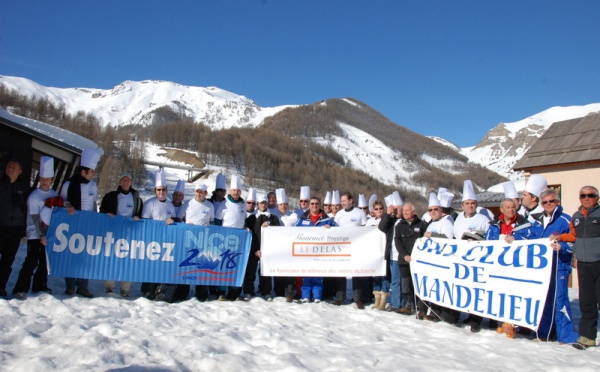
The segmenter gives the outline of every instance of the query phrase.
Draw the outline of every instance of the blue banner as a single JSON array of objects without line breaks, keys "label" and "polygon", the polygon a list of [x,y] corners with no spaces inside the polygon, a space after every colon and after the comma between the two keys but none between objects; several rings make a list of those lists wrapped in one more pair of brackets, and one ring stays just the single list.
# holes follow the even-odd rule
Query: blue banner
[{"label": "blue banner", "polygon": [[54,276],[107,280],[177,284],[194,284],[228,286],[242,286],[251,243],[251,233],[244,229],[236,229],[217,226],[198,226],[176,223],[169,225],[162,221],[146,220],[136,221],[118,216],[112,217],[105,214],[81,211],[71,215],[62,207],[53,213],[47,236],[47,250],[50,274]]}]

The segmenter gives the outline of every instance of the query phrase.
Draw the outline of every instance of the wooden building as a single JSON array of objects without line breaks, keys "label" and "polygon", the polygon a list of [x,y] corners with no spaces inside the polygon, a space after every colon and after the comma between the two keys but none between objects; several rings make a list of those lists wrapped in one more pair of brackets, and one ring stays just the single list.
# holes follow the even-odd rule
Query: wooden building
[{"label": "wooden building", "polygon": [[58,127],[48,124],[9,113],[0,107],[0,174],[4,173],[8,160],[17,159],[22,163],[23,167],[22,177],[27,180],[32,188],[37,187],[38,181],[39,165],[41,156],[50,156],[54,157],[55,176],[52,188],[58,191],[64,181],[70,178],[79,162],[81,152],[86,148],[95,149],[101,156],[103,151],[96,143],[84,137]]}]

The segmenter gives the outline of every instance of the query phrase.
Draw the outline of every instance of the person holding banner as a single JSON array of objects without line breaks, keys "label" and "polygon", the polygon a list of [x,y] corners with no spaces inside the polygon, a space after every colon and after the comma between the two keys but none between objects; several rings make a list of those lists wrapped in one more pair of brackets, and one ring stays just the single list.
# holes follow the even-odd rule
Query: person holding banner
[{"label": "person holding banner", "polygon": [[[84,149],[81,154],[80,164],[76,169],[75,173],[69,181],[65,182],[61,190],[61,196],[65,202],[65,206],[70,214],[74,214],[76,210],[97,212],[97,204],[98,192],[96,183],[93,180],[96,174],[95,169],[99,160],[100,156],[94,149]],[[77,294],[87,298],[92,298],[93,294],[88,289],[88,279],[69,278],[65,278],[66,286],[65,294],[70,295]]]},{"label": "person holding banner", "polygon": [[543,176],[537,175],[531,175],[528,180],[526,184],[525,189],[522,193],[521,199],[522,205],[525,209],[524,212],[526,217],[530,222],[534,223],[533,214],[543,213],[543,209],[539,202],[540,198],[541,192],[546,189],[547,185],[547,181]]},{"label": "person holding banner", "polygon": [[[279,214],[280,226],[295,226],[298,216],[289,210],[289,204],[285,189],[281,188],[276,189],[276,197]],[[295,288],[295,277],[273,277],[275,295],[279,297],[284,296],[287,303],[292,303],[298,291]]]},{"label": "person holding banner", "polygon": [[[515,201],[511,198],[504,198],[500,203],[500,213],[491,223],[485,236],[485,240],[503,240],[507,243],[510,244],[517,240],[533,239],[535,236],[532,230],[532,225],[527,218],[517,213],[517,207]],[[503,322],[502,326],[497,328],[498,333],[505,333],[507,337],[512,338],[516,337],[517,329],[513,324]]]},{"label": "person holding banner", "polygon": [[564,242],[574,242],[574,252],[577,259],[577,267],[579,286],[579,298],[581,317],[579,324],[579,337],[573,345],[577,349],[583,350],[596,346],[596,340],[598,320],[598,309],[600,305],[600,214],[599,193],[596,187],[588,185],[581,188],[579,194],[581,205],[574,214],[570,224],[570,233],[549,236],[551,240],[555,239]]},{"label": "person holding banner", "polygon": [[[27,239],[27,255],[18,276],[13,292],[14,297],[22,299],[26,299],[26,294],[31,288],[33,292],[38,292],[42,291],[51,293],[51,291],[47,286],[47,281],[48,273],[45,247],[47,226],[45,228],[40,218],[40,213],[44,207],[46,200],[58,196],[57,192],[51,188],[53,177],[54,179],[54,158],[47,156],[42,156],[40,160],[39,181],[39,187],[30,194],[27,200],[27,225],[26,229]],[[33,274],[33,285],[31,280]]]},{"label": "person holding banner", "polygon": [[[244,285],[245,300],[249,301],[254,294],[254,284],[256,277],[256,271],[261,255],[260,246],[261,248],[261,230],[270,226],[280,226],[280,221],[278,217],[268,211],[268,200],[267,196],[263,194],[259,194],[257,198],[258,204],[258,212],[254,215],[249,216],[246,221],[247,226],[252,228],[252,234],[251,251],[249,256],[248,265],[245,276]],[[259,288],[262,298],[268,301],[272,301],[271,292],[273,289],[273,277],[262,275],[262,264],[260,270]]]},{"label": "person holding banner", "polygon": [[[430,222],[425,233],[425,237],[429,238],[433,237],[450,239],[454,239],[454,219],[449,215],[444,213],[444,209],[447,209],[454,195],[453,194],[442,191],[441,195],[444,205],[435,193],[430,193],[428,208],[430,218]],[[443,320],[448,323],[456,324],[460,315],[458,311],[442,307],[435,304],[431,304],[431,314],[426,316],[427,320],[436,322]]]},{"label": "person holding banner", "polygon": [[174,191],[171,197],[172,203],[175,209],[175,213],[177,218],[181,221],[183,220],[183,215],[185,211],[184,207],[184,203],[185,181],[183,180],[178,180]]},{"label": "person holding banner", "polygon": [[[415,310],[415,303],[414,298],[415,296],[413,280],[410,268],[411,257],[413,248],[417,239],[423,237],[427,227],[427,223],[421,220],[415,212],[415,206],[411,203],[405,203],[402,209],[402,218],[395,228],[394,244],[398,254],[398,262],[400,270],[402,291],[402,307],[398,308],[398,313],[405,315],[412,315]],[[425,304],[418,298],[417,303],[418,319],[424,319],[427,309]]]},{"label": "person holding banner", "polygon": [[[231,175],[229,193],[225,200],[225,205],[220,216],[214,217],[222,220],[222,226],[225,227],[241,229],[245,228],[246,214],[245,202],[241,195],[241,178],[237,175]],[[220,288],[219,301],[224,301],[228,300],[232,301],[241,300],[241,287],[227,287],[227,293],[225,296],[225,288]]]},{"label": "person holding banner", "polygon": [[[183,217],[186,223],[192,225],[205,226],[214,225],[214,205],[206,199],[207,193],[207,185],[199,181],[195,186],[194,198],[186,202],[184,206],[184,212]],[[195,285],[195,298],[201,302],[207,301],[209,297],[209,286],[203,285]]]},{"label": "person holding banner", "polygon": [[384,198],[387,208],[387,213],[383,214],[377,228],[382,232],[386,234],[386,246],[384,256],[386,263],[386,276],[374,277],[374,286],[373,294],[376,301],[371,309],[385,310],[389,301],[391,307],[387,310],[397,312],[401,306],[401,276],[400,267],[398,264],[398,252],[394,249],[395,227],[402,219],[402,207],[403,201],[397,191]]},{"label": "person holding banner", "polygon": [[[136,220],[140,219],[143,207],[143,202],[140,197],[138,191],[132,188],[132,176],[128,173],[123,173],[119,179],[119,185],[116,191],[111,191],[104,196],[101,202],[100,209],[100,213],[105,213],[112,217],[118,215],[127,218],[132,218]],[[121,289],[120,293],[122,297],[130,297],[131,282],[120,282]],[[105,293],[113,293],[116,283],[112,280],[106,280],[104,283]]]},{"label": "person holding banner", "polygon": [[[150,219],[158,221],[164,221],[168,225],[173,223],[176,217],[175,209],[171,201],[167,200],[167,192],[168,190],[164,173],[162,170],[155,173],[155,197],[149,199],[143,204],[142,219]],[[175,288],[166,284],[150,283],[143,283],[141,289],[143,295],[152,300],[162,300],[164,299],[171,300]]]},{"label": "person holding banner", "polygon": [[[330,228],[331,226],[335,226],[335,222],[330,218],[325,213],[320,207],[320,199],[314,196],[309,199],[309,210],[302,214],[294,226],[309,227],[321,227]],[[305,277],[302,279],[301,296],[302,303],[309,303],[312,293],[313,301],[316,303],[321,303],[323,292],[323,277]]]},{"label": "person holding banner", "polygon": [[[552,264],[552,273],[545,305],[537,333],[537,338],[546,341],[555,333],[558,343],[574,343],[579,335],[574,331],[571,319],[572,315],[570,307],[568,292],[568,279],[572,269],[571,265],[573,253],[571,247],[565,242],[559,242],[555,240],[550,245],[556,253],[553,257]],[[557,192],[551,189],[546,189],[540,194],[541,203],[544,213],[531,215],[537,224],[536,238],[542,238],[569,232],[570,216],[564,213]]]},{"label": "person holding banner", "polygon": [[215,188],[212,193],[212,197],[208,200],[213,204],[215,216],[215,225],[221,226],[222,224],[220,217],[222,215],[222,211],[225,206],[226,200],[225,201],[226,189],[226,177],[222,174],[217,174],[215,182]]},{"label": "person holding banner", "polygon": [[[340,196],[343,209],[336,213],[334,220],[337,226],[343,227],[348,226],[364,226],[366,223],[366,214],[360,209],[353,207],[353,198],[351,193],[347,192]],[[366,281],[364,277],[352,277],[353,295],[353,299],[358,309],[364,309],[365,307],[363,301],[363,292],[366,287]],[[335,279],[336,304],[345,302],[346,290],[346,277],[341,277]]]}]

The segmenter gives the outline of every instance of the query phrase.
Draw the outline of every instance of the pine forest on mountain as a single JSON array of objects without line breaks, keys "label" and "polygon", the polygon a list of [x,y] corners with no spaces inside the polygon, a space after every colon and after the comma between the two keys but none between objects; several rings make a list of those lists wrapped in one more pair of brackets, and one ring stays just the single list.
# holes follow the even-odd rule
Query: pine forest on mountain
[{"label": "pine forest on mountain", "polygon": [[[226,168],[245,177],[246,186],[267,190],[283,186],[291,197],[296,197],[301,185],[310,185],[312,194],[322,196],[329,190],[349,191],[355,195],[362,193],[368,196],[374,193],[382,197],[396,190],[406,199],[421,204],[426,202],[426,193],[417,192],[414,187],[408,188],[400,182],[395,185],[387,185],[363,172],[347,166],[344,156],[331,147],[318,144],[312,139],[345,135],[337,123],[343,122],[368,133],[396,151],[419,171],[411,177],[412,183],[429,192],[443,186],[460,194],[464,179],[469,179],[482,188],[502,182],[505,178],[479,165],[469,163],[466,157],[446,146],[409,130],[392,122],[362,102],[349,99],[334,99],[286,109],[268,118],[258,127],[236,127],[214,131],[202,123],[195,122],[166,106],[154,109],[152,124],[145,126],[139,125],[103,126],[93,115],[80,111],[75,115],[67,115],[65,107],[55,105],[45,98],[29,97],[0,84],[0,106],[15,114],[55,125],[95,141],[106,151],[98,167],[100,194],[112,190],[118,173],[126,170],[133,173],[135,185],[141,186],[147,177],[143,167],[145,141],[162,146],[194,151],[207,164]],[[432,166],[419,156],[424,153],[435,158],[456,160],[461,166],[451,172]]]}]

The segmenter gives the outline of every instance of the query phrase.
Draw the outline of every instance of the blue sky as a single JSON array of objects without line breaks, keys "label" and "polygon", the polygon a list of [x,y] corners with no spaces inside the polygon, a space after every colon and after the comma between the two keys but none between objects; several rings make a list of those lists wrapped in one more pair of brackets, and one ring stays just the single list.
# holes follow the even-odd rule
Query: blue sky
[{"label": "blue sky", "polygon": [[61,87],[85,87],[109,89],[123,81],[152,79],[173,81],[184,85],[215,86],[249,97],[262,106],[311,103],[330,98],[352,97],[363,101],[393,121],[421,134],[440,136],[463,147],[477,144],[487,131],[501,122],[517,121],[554,106],[581,105],[600,102],[600,0],[501,0],[329,1],[325,0],[123,1],[3,1],[0,13],[0,74],[27,78],[46,86]]}]

